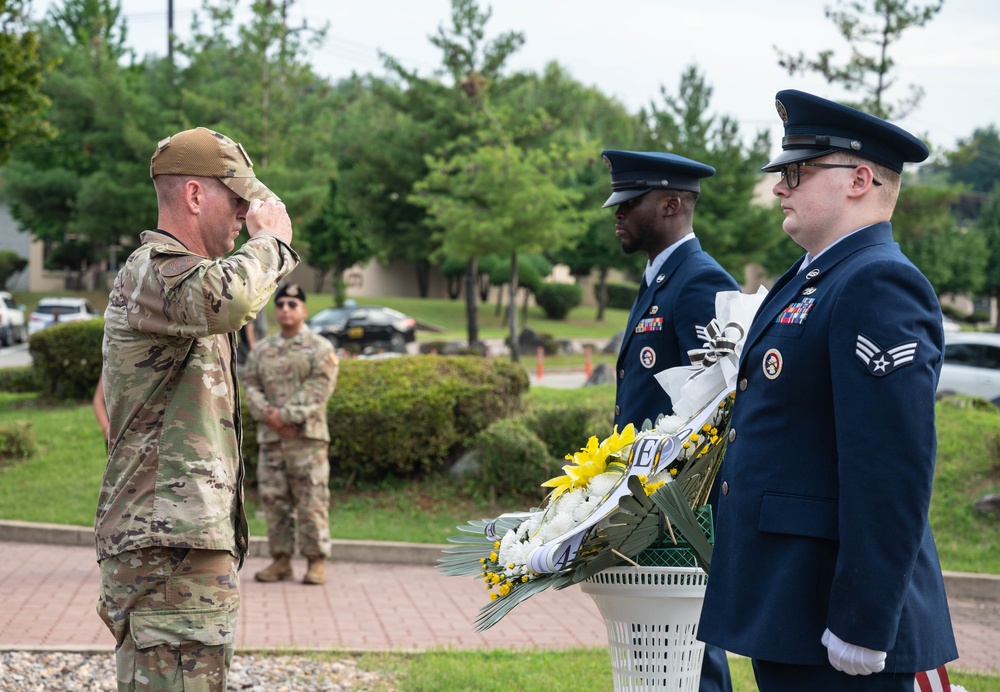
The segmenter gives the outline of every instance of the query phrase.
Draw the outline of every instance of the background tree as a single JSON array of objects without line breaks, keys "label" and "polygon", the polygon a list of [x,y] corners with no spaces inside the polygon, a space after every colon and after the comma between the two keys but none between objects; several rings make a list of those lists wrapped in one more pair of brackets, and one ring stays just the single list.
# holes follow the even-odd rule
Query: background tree
[{"label": "background tree", "polygon": [[986,241],[983,235],[960,227],[951,210],[958,201],[961,191],[958,187],[934,187],[914,185],[902,187],[892,220],[894,234],[903,252],[926,276],[939,296],[948,293],[975,293],[982,289],[988,259]]},{"label": "background tree", "polygon": [[305,224],[302,230],[307,247],[306,254],[309,264],[325,272],[328,268],[333,274],[333,293],[335,304],[339,307],[343,306],[346,296],[346,286],[343,280],[343,272],[356,264],[366,262],[374,256],[375,250],[372,238],[345,212],[339,195],[337,182],[331,178],[329,182],[329,192],[320,214]]},{"label": "background tree", "polygon": [[[490,41],[485,41],[485,26],[491,15],[490,9],[481,12],[475,0],[452,0],[451,27],[440,26],[437,34],[430,37],[431,43],[441,50],[443,67],[438,76],[449,76],[453,85],[446,87],[437,80],[426,80],[407,70],[393,58],[383,55],[383,61],[407,84],[402,94],[409,104],[418,108],[406,111],[433,135],[420,150],[429,153],[423,158],[427,167],[436,156],[440,160],[469,151],[475,144],[475,133],[488,124],[498,122],[487,104],[487,96],[491,83],[499,78],[507,58],[523,45],[524,39],[520,32],[507,32]],[[470,345],[478,342],[478,315],[477,292],[478,284],[477,253],[454,253],[443,247],[440,256],[461,257],[467,261],[465,288],[468,338]],[[410,195],[407,200],[417,205],[422,204],[420,195]]]},{"label": "background tree", "polygon": [[53,6],[39,27],[43,60],[60,64],[44,81],[43,90],[53,103],[46,116],[59,134],[48,142],[16,146],[6,175],[12,216],[39,239],[53,246],[65,245],[55,255],[64,267],[79,269],[101,258],[123,238],[150,226],[155,220],[155,196],[149,184],[149,157],[166,118],[144,88],[143,71],[125,47],[126,34],[118,3],[107,0],[66,0],[62,6]]},{"label": "background tree", "polygon": [[991,194],[1000,180],[1000,134],[994,124],[984,128],[977,128],[969,139],[959,139],[955,150],[946,154],[948,176],[951,181],[963,184],[977,192]]},{"label": "background tree", "polygon": [[[429,159],[429,176],[415,186],[414,203],[427,206],[431,224],[438,229],[442,242],[442,249],[448,256],[468,259],[495,253],[511,257],[509,305],[516,305],[519,253],[539,253],[567,242],[579,229],[573,206],[578,193],[559,182],[560,172],[555,163],[561,156],[536,149],[525,151],[514,145],[486,144],[469,153],[459,154],[448,159]],[[511,309],[509,322],[512,360],[519,360],[516,309]]]},{"label": "background tree", "polygon": [[[983,239],[986,249],[984,277],[982,289],[995,301],[1000,295],[1000,183],[993,190],[989,201],[984,208],[976,224],[976,230]],[[1000,332],[1000,323],[995,328]]]},{"label": "background tree", "polygon": [[917,85],[909,84],[909,94],[894,103],[887,102],[886,93],[896,82],[891,75],[896,63],[889,54],[891,46],[899,42],[907,29],[925,26],[942,8],[945,0],[936,0],[924,6],[911,5],[910,0],[837,0],[836,8],[826,6],[824,15],[835,24],[840,34],[850,45],[850,59],[839,65],[833,62],[834,50],[822,50],[816,58],[807,58],[803,52],[796,55],[786,53],[775,46],[779,64],[793,76],[798,72],[812,72],[821,74],[829,83],[838,85],[859,96],[859,101],[850,105],[885,119],[900,120],[915,110],[923,96],[923,88]]},{"label": "background tree", "polygon": [[50,138],[53,133],[49,124],[42,116],[50,102],[41,90],[42,82],[51,65],[45,63],[40,55],[38,34],[27,25],[27,3],[23,0],[0,0],[0,101],[4,114],[0,121],[0,167],[8,161],[14,143],[30,144]]},{"label": "background tree", "polygon": [[293,29],[287,25],[287,12],[292,1],[251,3],[252,15],[247,24],[236,25],[234,9],[238,0],[216,0],[215,4],[206,3],[192,21],[192,39],[177,45],[176,51],[188,60],[188,66],[176,72],[174,96],[168,103],[176,102],[183,128],[200,125],[216,129],[245,144],[253,157],[256,171],[283,200],[294,223],[301,223],[317,214],[327,194],[327,180],[336,170],[332,133],[336,130],[335,115],[342,103],[328,81],[317,76],[308,62],[309,52],[324,43],[327,27]]},{"label": "background tree", "polygon": [[664,109],[651,104],[652,136],[656,150],[664,150],[713,166],[716,170],[715,175],[703,181],[701,194],[695,210],[694,227],[704,248],[741,283],[745,282],[744,269],[748,263],[763,261],[770,247],[780,241],[780,211],[775,211],[775,204],[765,206],[754,201],[757,186],[761,179],[759,168],[769,158],[770,142],[767,131],[759,131],[749,146],[744,144],[737,122],[728,116],[709,115],[712,90],[696,66],[692,65],[682,75],[677,97],[671,96],[665,87],[661,87]]},{"label": "background tree", "polygon": [[4,288],[10,279],[28,267],[28,260],[20,256],[15,252],[8,250],[0,250],[0,289]]}]

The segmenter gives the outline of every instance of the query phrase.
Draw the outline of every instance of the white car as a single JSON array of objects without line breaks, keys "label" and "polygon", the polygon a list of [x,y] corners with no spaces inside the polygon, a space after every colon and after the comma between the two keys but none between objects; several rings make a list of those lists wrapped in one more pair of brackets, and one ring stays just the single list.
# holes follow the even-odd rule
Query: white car
[{"label": "white car", "polygon": [[5,291],[0,291],[0,346],[8,346],[14,343],[21,343],[25,341],[27,332],[26,331],[24,307],[16,305],[12,295]]},{"label": "white car", "polygon": [[91,306],[89,302],[82,298],[62,297],[64,298],[44,298],[40,300],[34,312],[30,314],[28,329],[29,336],[39,331],[54,324],[95,318],[101,316]]},{"label": "white car", "polygon": [[938,393],[957,393],[982,398],[1000,405],[1000,332],[946,332],[944,360],[938,385]]}]

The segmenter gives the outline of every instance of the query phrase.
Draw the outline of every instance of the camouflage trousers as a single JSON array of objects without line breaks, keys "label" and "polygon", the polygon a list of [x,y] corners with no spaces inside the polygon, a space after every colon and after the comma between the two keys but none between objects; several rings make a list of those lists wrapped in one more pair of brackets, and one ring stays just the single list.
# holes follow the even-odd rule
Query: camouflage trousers
[{"label": "camouflage trousers", "polygon": [[101,585],[98,613],[115,637],[118,691],[154,692],[168,690],[210,692],[225,691],[228,670],[233,657],[239,605],[238,561],[227,551],[153,547],[126,552],[100,561]]},{"label": "camouflage trousers", "polygon": [[269,551],[272,557],[295,555],[296,533],[301,554],[307,557],[330,557],[329,508],[330,503],[328,445],[325,441],[301,438],[292,438],[261,444],[257,470],[258,490],[268,526]]}]

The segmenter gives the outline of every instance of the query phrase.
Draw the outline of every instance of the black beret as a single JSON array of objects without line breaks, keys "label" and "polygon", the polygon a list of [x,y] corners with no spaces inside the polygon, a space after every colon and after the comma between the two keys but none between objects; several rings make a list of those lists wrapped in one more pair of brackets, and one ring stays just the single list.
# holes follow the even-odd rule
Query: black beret
[{"label": "black beret", "polygon": [[274,298],[275,302],[284,297],[293,298],[299,300],[304,303],[306,302],[306,293],[298,283],[291,283],[280,286],[275,293]]},{"label": "black beret", "polygon": [[653,189],[669,189],[700,192],[700,179],[714,175],[716,170],[708,165],[674,154],[662,152],[644,152],[613,150],[604,150],[602,157],[612,176],[612,193],[602,207],[607,207],[619,204],[639,196]]},{"label": "black beret", "polygon": [[760,170],[774,173],[789,164],[819,157],[839,151],[851,153],[901,173],[904,162],[921,162],[929,156],[929,150],[923,141],[895,125],[862,111],[797,90],[784,90],[777,93],[775,103],[778,113],[784,124],[784,134],[781,153]]}]

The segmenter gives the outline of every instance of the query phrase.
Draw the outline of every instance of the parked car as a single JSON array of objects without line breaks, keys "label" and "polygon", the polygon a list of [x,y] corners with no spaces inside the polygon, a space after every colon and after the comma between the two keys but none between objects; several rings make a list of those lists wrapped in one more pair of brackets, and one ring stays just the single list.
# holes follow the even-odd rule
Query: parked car
[{"label": "parked car", "polygon": [[91,306],[89,302],[83,298],[62,297],[58,298],[44,298],[40,300],[34,312],[29,316],[28,333],[32,335],[45,328],[58,323],[96,318],[100,316]]},{"label": "parked car", "polygon": [[307,320],[310,328],[326,337],[336,348],[352,344],[362,348],[367,346],[380,347],[399,353],[405,352],[407,343],[413,342],[416,337],[416,319],[389,308],[377,306],[356,306],[354,307],[330,308],[320,311]]},{"label": "parked car", "polygon": [[965,332],[946,332],[944,360],[938,386],[938,393],[956,393],[979,397],[1000,405],[1000,334],[988,332]]},{"label": "parked car", "polygon": [[25,307],[16,305],[12,295],[4,291],[0,291],[0,346],[8,346],[14,343],[21,343],[25,341],[27,335],[25,321]]}]

